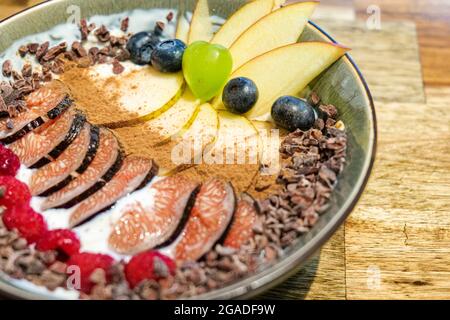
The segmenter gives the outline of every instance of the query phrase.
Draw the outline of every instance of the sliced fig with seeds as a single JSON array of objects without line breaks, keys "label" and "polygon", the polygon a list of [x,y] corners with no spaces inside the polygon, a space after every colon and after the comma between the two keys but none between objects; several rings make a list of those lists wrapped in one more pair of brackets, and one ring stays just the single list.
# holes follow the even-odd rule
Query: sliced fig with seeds
[{"label": "sliced fig with seeds", "polygon": [[96,126],[90,125],[88,126],[92,129],[90,129],[90,141],[88,145],[88,150],[82,163],[78,169],[76,170],[76,174],[80,175],[84,173],[95,158],[99,145],[100,133],[100,128]]},{"label": "sliced fig with seeds", "polygon": [[34,172],[31,179],[30,186],[30,190],[33,196],[46,196],[60,189],[69,182],[71,178],[71,174],[81,166],[89,148],[90,136],[90,125],[86,124],[78,136],[68,148],[62,153],[60,157]]},{"label": "sliced fig with seeds", "polygon": [[200,189],[186,225],[175,245],[174,254],[175,260],[180,263],[188,261],[196,261],[206,254],[222,236],[227,229],[232,219],[236,205],[236,201],[233,188],[230,183],[215,179],[212,179],[205,183]]},{"label": "sliced fig with seeds", "polygon": [[114,226],[111,234],[109,238],[109,246],[119,253],[128,254],[133,254],[153,248],[176,239],[183,227],[188,217],[190,205],[189,205],[198,186],[199,185],[181,176],[172,176],[159,181],[153,184],[148,190],[149,195],[154,199],[152,205],[144,205],[138,202],[129,206],[126,211]]},{"label": "sliced fig with seeds", "polygon": [[86,220],[92,217],[96,214],[108,208],[120,199],[140,187],[144,181],[148,180],[149,176],[153,178],[156,173],[157,167],[153,161],[136,157],[129,157],[124,160],[123,164],[117,174],[101,189],[75,207],[74,212],[71,214],[69,223],[71,227],[75,227]]},{"label": "sliced fig with seeds", "polygon": [[54,85],[51,86],[47,86],[35,91],[29,95],[26,101],[27,111],[18,114],[18,116],[13,118],[4,118],[0,120],[0,142],[7,145],[12,143],[20,139],[30,132],[40,127],[48,121],[56,118],[59,116],[71,106],[72,102],[68,97],[62,86]]},{"label": "sliced fig with seeds", "polygon": [[45,210],[58,207],[71,208],[87,198],[102,188],[117,172],[120,168],[122,163],[122,156],[119,150],[119,144],[112,132],[107,129],[101,128],[99,136],[99,143],[97,151],[94,158],[85,171],[62,189],[49,196],[43,204],[41,209]]},{"label": "sliced fig with seeds", "polygon": [[254,206],[254,202],[250,199],[242,199],[238,201],[235,213],[230,227],[224,239],[223,244],[224,246],[233,248],[238,249],[247,243],[254,236],[253,228],[257,220],[257,212]]},{"label": "sliced fig with seeds", "polygon": [[72,125],[75,121],[77,114],[75,110],[69,110],[56,119],[49,121],[37,129],[10,145],[11,150],[16,153],[24,166],[30,167],[45,157],[61,143],[65,140],[67,134],[71,129]]},{"label": "sliced fig with seeds", "polygon": [[52,161],[56,159],[68,148],[77,137],[83,128],[86,122],[86,117],[82,114],[77,112],[74,117],[70,128],[61,142],[48,153],[48,155],[42,158],[37,162],[29,168],[36,169],[41,168]]}]

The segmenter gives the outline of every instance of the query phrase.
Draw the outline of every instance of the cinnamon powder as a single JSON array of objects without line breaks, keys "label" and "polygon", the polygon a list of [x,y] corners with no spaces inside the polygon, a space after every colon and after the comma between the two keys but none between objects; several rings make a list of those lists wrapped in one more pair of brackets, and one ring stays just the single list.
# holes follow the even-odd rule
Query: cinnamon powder
[{"label": "cinnamon powder", "polygon": [[75,101],[78,108],[84,112],[91,123],[96,125],[100,125],[111,122],[112,119],[125,119],[135,116],[120,106],[120,97],[116,90],[112,89],[119,86],[119,77],[110,77],[103,81],[102,86],[98,86],[98,80],[94,79],[90,74],[90,68],[80,68],[74,63],[65,63],[64,74],[61,74],[60,79],[68,88],[71,95]]}]

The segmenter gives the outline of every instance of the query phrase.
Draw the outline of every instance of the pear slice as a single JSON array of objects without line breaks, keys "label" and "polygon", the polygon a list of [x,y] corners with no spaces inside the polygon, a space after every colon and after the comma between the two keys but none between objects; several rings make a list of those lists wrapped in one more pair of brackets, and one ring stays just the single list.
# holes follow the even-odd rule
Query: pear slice
[{"label": "pear slice", "polygon": [[[295,95],[302,91],[310,82],[351,49],[339,45],[322,42],[306,42],[294,44],[279,48],[258,57],[250,61],[234,72],[230,78],[242,77],[246,77],[253,80],[257,85],[259,92],[259,97],[256,104],[245,116],[251,119],[255,119],[270,112],[272,106],[276,99],[285,95]],[[217,109],[224,108],[221,99],[216,99]]]},{"label": "pear slice", "polygon": [[246,118],[242,116],[234,114],[224,110],[218,111],[219,127],[218,136],[214,146],[209,153],[205,154],[203,159],[206,164],[258,164],[258,149],[259,139],[258,132],[251,122]]},{"label": "pear slice", "polygon": [[190,26],[188,44],[192,44],[193,42],[200,41],[204,41],[209,42],[213,35],[213,26],[209,11],[208,0],[198,0],[195,10],[194,10]]},{"label": "pear slice", "polygon": [[216,141],[218,132],[219,122],[218,113],[209,103],[201,104],[196,113],[195,118],[189,127],[185,127],[181,134],[181,140],[188,141],[197,145],[201,145],[201,149],[203,150],[209,145]]},{"label": "pear slice", "polygon": [[309,18],[317,5],[317,2],[302,2],[289,5],[270,13],[259,20],[240,35],[235,42],[231,45],[230,49],[233,59],[233,70],[236,70],[245,63],[258,56],[274,49],[280,47],[297,42]]},{"label": "pear slice", "polygon": [[195,119],[189,128],[185,129],[180,138],[181,141],[191,148],[191,153],[194,165],[200,163],[201,157],[204,151],[209,149],[213,146],[217,139],[219,126],[219,119],[217,111],[209,104],[205,103],[199,107]]},{"label": "pear slice", "polygon": [[274,11],[279,9],[284,6],[287,1],[288,0],[273,0],[274,4],[273,3],[273,8],[272,10]]},{"label": "pear slice", "polygon": [[195,114],[195,118],[191,124],[187,126],[175,136],[173,136],[174,143],[171,152],[171,159],[177,166],[171,170],[164,172],[164,175],[169,176],[201,163],[203,160],[203,152],[209,152],[214,145],[218,135],[219,124],[218,113],[208,102],[199,106]]},{"label": "pear slice", "polygon": [[156,118],[147,122],[146,125],[153,131],[158,133],[161,137],[161,142],[163,142],[178,134],[184,130],[189,128],[192,123],[195,119],[197,111],[200,101],[194,97],[191,91],[187,88],[181,98],[176,102],[174,106]]},{"label": "pear slice", "polygon": [[189,37],[190,25],[186,18],[185,19],[184,15],[180,15],[178,19],[176,31],[175,38],[180,40],[184,42],[184,43],[188,43]]},{"label": "pear slice", "polygon": [[260,144],[259,145],[259,157],[261,165],[261,173],[271,175],[277,174],[279,172],[281,164],[281,157],[279,151],[281,143],[286,137],[289,133],[288,131],[278,127],[273,122],[263,121],[252,121],[252,123],[258,132]]},{"label": "pear slice", "polygon": [[145,67],[134,71],[122,77],[120,81],[116,81],[109,89],[112,96],[118,96],[121,107],[125,113],[121,114],[111,114],[111,118],[110,122],[101,124],[111,128],[115,128],[133,125],[153,119],[169,109],[176,103],[183,93],[185,86],[184,78],[182,72],[171,74],[161,73],[151,67]]},{"label": "pear slice", "polygon": [[230,17],[214,36],[210,43],[219,44],[227,48],[229,48],[233,43],[243,32],[260,19],[271,12],[274,5],[274,0],[255,0],[243,6]]}]

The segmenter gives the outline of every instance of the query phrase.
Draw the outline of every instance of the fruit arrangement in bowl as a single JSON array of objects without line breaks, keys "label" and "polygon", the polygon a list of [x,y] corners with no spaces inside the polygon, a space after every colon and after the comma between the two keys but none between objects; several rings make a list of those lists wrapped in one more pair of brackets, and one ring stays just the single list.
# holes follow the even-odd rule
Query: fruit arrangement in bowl
[{"label": "fruit arrangement in bowl", "polygon": [[63,24],[43,33],[22,38],[8,48],[2,65],[0,137],[0,184],[1,188],[0,265],[10,287],[56,298],[113,299],[172,299],[196,296],[226,289],[282,260],[320,220],[330,207],[331,198],[346,164],[348,133],[337,107],[324,101],[313,89],[317,79],[350,50],[329,41],[299,41],[318,2],[301,2],[288,5],[272,0],[255,0],[242,5],[226,19],[211,14],[208,0],[198,0],[190,12],[173,9],[139,9],[84,19],[76,26]]}]

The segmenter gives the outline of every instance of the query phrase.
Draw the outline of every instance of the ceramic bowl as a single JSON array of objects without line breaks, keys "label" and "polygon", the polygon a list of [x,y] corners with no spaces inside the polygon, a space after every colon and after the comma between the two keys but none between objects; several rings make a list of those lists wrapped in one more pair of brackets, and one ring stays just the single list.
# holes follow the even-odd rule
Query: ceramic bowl
[{"label": "ceramic bowl", "polygon": [[[227,299],[252,297],[278,284],[299,270],[305,262],[327,242],[333,234],[342,224],[353,209],[361,195],[370,175],[374,160],[376,144],[376,122],[374,105],[366,81],[350,55],[346,55],[316,79],[311,87],[322,99],[325,103],[334,104],[339,110],[340,119],[344,122],[348,135],[348,161],[344,170],[340,177],[338,186],[332,195],[330,208],[323,214],[315,227],[286,252],[285,256],[274,264],[235,283],[218,290],[210,292],[199,297],[205,299]],[[45,31],[58,24],[67,22],[69,6],[79,6],[83,18],[98,15],[112,14],[138,8],[172,8],[184,11],[192,11],[196,0],[123,0],[119,1],[103,0],[53,0],[28,9],[0,23],[0,33],[2,37],[0,52],[2,52],[16,40],[31,34]],[[3,294],[24,299],[42,299],[55,298],[44,293],[31,292],[21,289],[0,277],[0,290]],[[245,2],[240,0],[210,0],[210,7],[214,14],[226,18]],[[328,34],[311,21],[301,37],[300,41],[314,40],[335,42]]]}]

